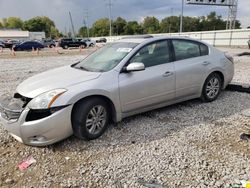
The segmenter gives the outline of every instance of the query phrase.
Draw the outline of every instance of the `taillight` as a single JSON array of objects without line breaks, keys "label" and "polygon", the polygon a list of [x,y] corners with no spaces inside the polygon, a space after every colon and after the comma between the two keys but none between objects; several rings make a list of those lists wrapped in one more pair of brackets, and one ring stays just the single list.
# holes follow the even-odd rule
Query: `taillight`
[{"label": "taillight", "polygon": [[226,53],[225,52],[225,57],[230,61],[233,63],[234,63],[234,59],[233,58],[230,54]]}]

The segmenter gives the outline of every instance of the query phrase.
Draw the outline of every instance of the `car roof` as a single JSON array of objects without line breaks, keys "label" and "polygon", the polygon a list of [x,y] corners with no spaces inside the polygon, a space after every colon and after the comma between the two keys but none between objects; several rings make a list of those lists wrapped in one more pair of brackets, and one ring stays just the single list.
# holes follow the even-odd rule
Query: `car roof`
[{"label": "car roof", "polygon": [[129,37],[123,38],[117,41],[118,42],[122,42],[137,43],[141,44],[142,43],[152,42],[154,41],[168,39],[181,39],[188,40],[201,43],[208,45],[208,44],[202,41],[198,40],[183,36],[156,36],[152,37],[148,37],[144,38],[145,37],[139,38],[131,37],[130,39]]}]

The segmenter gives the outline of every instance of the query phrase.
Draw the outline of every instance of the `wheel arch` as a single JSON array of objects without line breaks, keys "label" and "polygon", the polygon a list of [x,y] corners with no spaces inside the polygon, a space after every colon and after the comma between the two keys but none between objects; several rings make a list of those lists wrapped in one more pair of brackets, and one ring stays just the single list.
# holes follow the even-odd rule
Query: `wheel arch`
[{"label": "wheel arch", "polygon": [[222,83],[222,88],[224,88],[225,82],[225,77],[222,71],[216,70],[214,71],[212,71],[207,77],[210,75],[216,73],[214,74],[218,74],[221,79]]},{"label": "wheel arch", "polygon": [[212,74],[215,73],[219,75],[222,80],[222,88],[225,89],[225,77],[223,73],[224,72],[218,69],[214,69],[216,70],[212,70],[207,73],[206,77],[204,77],[203,84],[201,86],[199,92],[201,96],[202,92],[206,79]]},{"label": "wheel arch", "polygon": [[108,105],[110,109],[109,109],[111,113],[111,119],[113,122],[117,122],[116,108],[112,100],[106,96],[97,94],[94,95],[86,96],[82,98],[77,100],[73,105],[72,112],[71,111],[71,116],[72,118],[72,114],[73,114],[76,107],[76,105],[85,100],[87,100],[93,98],[100,98],[106,102],[107,102]]}]

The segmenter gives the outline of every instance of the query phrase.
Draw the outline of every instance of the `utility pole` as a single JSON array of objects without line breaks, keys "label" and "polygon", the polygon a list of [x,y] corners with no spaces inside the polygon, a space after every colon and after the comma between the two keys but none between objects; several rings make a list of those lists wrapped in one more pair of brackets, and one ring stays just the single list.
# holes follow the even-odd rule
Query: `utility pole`
[{"label": "utility pole", "polygon": [[75,38],[75,31],[73,22],[70,10],[69,13],[72,29],[72,33],[74,38]]},{"label": "utility pole", "polygon": [[109,9],[109,22],[110,36],[112,36],[112,7],[113,5],[112,0],[106,0],[108,1],[107,5]]},{"label": "utility pole", "polygon": [[182,5],[181,12],[180,25],[180,33],[182,33],[183,29],[183,18],[184,4],[184,0],[182,0]]},{"label": "utility pole", "polygon": [[68,37],[67,29],[65,25],[64,29],[65,37]]},{"label": "utility pole", "polygon": [[[172,28],[171,20],[169,20],[169,33],[171,33],[171,26]],[[173,8],[171,8],[170,11],[171,12],[170,19],[172,19],[173,13]]]},{"label": "utility pole", "polygon": [[83,20],[85,27],[86,25],[87,31],[87,36],[89,39],[89,32],[88,21],[89,15],[89,11],[90,10],[86,9],[84,11],[84,20]]}]

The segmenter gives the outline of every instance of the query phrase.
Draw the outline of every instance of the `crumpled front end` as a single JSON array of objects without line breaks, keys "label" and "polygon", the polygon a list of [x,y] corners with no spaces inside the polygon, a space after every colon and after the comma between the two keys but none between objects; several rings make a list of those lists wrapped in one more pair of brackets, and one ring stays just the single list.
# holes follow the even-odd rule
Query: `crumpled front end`
[{"label": "crumpled front end", "polygon": [[15,94],[14,98],[10,97],[7,95],[2,95],[0,98],[0,109],[1,117],[5,119],[7,121],[14,122],[18,121],[19,118],[22,112],[27,104],[31,99],[20,96],[22,95],[16,94]]},{"label": "crumpled front end", "polygon": [[72,105],[52,108],[43,110],[33,110],[28,108],[27,105],[32,99],[22,96],[19,94],[15,94],[14,97],[15,98],[4,95],[0,97],[0,119],[3,124],[5,128],[9,133],[12,136],[18,141],[28,145],[39,146],[43,146],[52,144],[56,142],[64,139],[70,136],[73,132],[71,126],[71,117]]}]

